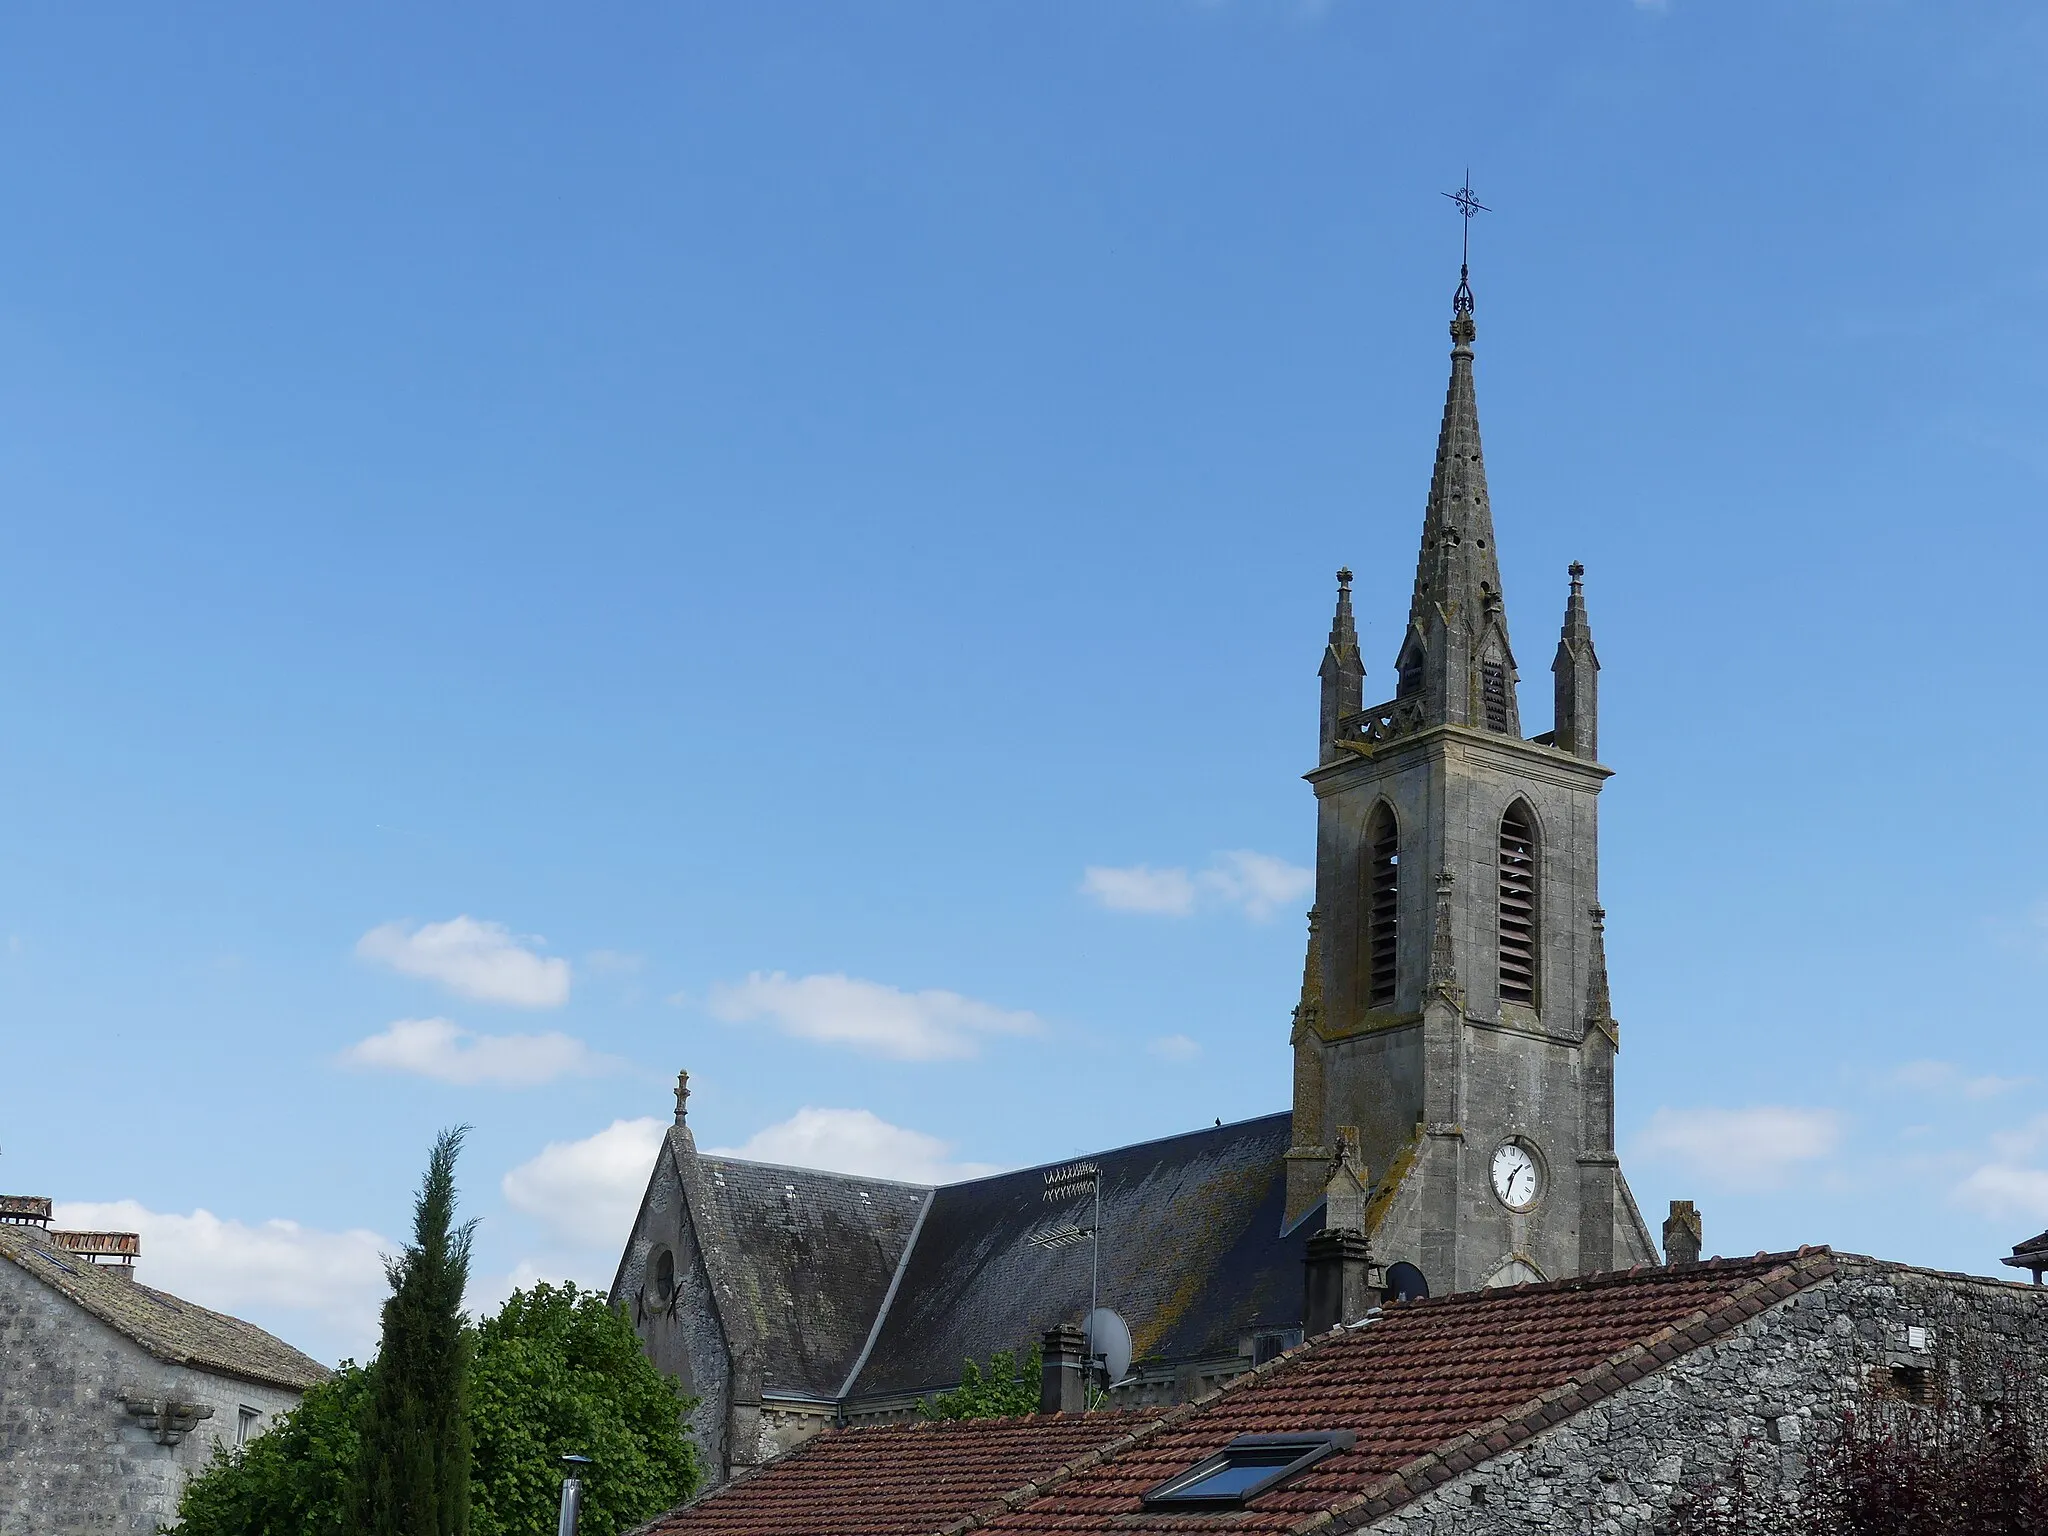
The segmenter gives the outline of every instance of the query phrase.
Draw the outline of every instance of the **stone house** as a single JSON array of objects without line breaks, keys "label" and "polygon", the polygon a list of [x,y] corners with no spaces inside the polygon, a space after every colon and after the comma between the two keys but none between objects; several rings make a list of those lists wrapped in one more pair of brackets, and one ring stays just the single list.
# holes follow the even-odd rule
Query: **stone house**
[{"label": "stone house", "polygon": [[[1879,1395],[1909,1414],[1941,1402],[1994,1403],[2048,1366],[2048,1293],[2023,1285],[1805,1249],[1745,1259],[1659,1266],[1374,1306],[1190,1402],[1167,1408],[845,1428],[818,1437],[643,1528],[643,1536],[1083,1536],[1087,1533],[1368,1533],[1372,1536],[1553,1536],[1559,1532],[1652,1533],[1743,1460],[1780,1499],[1797,1500],[1807,1455],[1852,1406]],[[1045,1407],[1072,1405],[1071,1387],[1057,1374],[1063,1341],[1049,1335]]]},{"label": "stone house", "polygon": [[[135,1281],[129,1264],[95,1262],[92,1253],[138,1249],[130,1234],[57,1234],[46,1227],[48,1201],[11,1198],[18,1214],[0,1224],[0,1536],[81,1536],[85,1533],[153,1533],[173,1517],[183,1484],[223,1445],[235,1446],[258,1434],[330,1373],[325,1367],[252,1324],[205,1309]],[[23,1206],[40,1206],[42,1221],[19,1213]]]}]

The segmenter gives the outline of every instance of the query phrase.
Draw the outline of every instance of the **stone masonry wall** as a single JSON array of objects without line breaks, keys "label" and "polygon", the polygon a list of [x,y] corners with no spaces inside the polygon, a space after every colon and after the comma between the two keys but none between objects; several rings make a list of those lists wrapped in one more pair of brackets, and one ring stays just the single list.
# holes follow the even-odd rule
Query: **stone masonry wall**
[{"label": "stone masonry wall", "polygon": [[[1739,1452],[1776,1477],[1781,1492],[1798,1488],[1810,1444],[1868,1384],[1890,1384],[1894,1365],[1925,1370],[1930,1378],[1977,1401],[1997,1397],[2005,1369],[2039,1373],[2048,1363],[2048,1290],[1845,1258],[1836,1277],[1799,1293],[1713,1342],[1367,1526],[1372,1536],[1649,1536],[1668,1527],[1674,1496],[1728,1467]],[[1909,1350],[1908,1327],[1928,1330],[1923,1351]]]},{"label": "stone masonry wall", "polygon": [[[154,1532],[173,1517],[183,1483],[210,1460],[217,1442],[234,1445],[244,1406],[260,1413],[252,1429],[258,1433],[300,1400],[294,1391],[166,1364],[11,1263],[0,1262],[0,1536],[76,1536]],[[175,1444],[164,1445],[123,1402],[128,1395],[210,1405],[214,1412]]]}]

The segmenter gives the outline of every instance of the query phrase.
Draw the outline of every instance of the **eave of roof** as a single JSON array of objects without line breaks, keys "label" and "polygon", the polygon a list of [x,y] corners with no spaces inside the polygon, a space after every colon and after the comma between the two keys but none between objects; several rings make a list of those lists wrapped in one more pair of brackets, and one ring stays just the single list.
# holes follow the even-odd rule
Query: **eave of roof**
[{"label": "eave of roof", "polygon": [[54,1250],[37,1228],[0,1225],[0,1256],[163,1361],[254,1382],[303,1391],[332,1375],[328,1368],[255,1325],[127,1279],[101,1273],[97,1266]]}]

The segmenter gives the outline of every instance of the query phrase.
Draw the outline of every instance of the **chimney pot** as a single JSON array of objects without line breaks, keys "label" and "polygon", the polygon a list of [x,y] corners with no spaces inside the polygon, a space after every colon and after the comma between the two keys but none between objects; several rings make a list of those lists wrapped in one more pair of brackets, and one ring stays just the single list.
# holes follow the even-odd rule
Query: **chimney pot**
[{"label": "chimney pot", "polygon": [[1305,1256],[1304,1335],[1310,1338],[1344,1323],[1356,1322],[1383,1300],[1383,1292],[1370,1282],[1371,1260],[1367,1239],[1357,1231],[1326,1229],[1307,1241]]},{"label": "chimney pot", "polygon": [[1670,1213],[1662,1227],[1666,1264],[1686,1264],[1699,1262],[1702,1253],[1703,1233],[1702,1219],[1693,1202],[1688,1200],[1673,1200],[1670,1204]]},{"label": "chimney pot", "polygon": [[1081,1413],[1086,1408],[1085,1335],[1079,1324],[1064,1323],[1046,1331],[1042,1339],[1041,1413]]}]

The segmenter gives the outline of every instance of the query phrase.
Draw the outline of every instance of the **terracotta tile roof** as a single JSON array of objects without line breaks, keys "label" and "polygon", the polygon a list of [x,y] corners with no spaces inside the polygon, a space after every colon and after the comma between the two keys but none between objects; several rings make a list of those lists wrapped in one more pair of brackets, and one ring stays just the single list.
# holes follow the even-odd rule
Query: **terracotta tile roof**
[{"label": "terracotta tile roof", "polygon": [[[1392,1308],[1363,1326],[1314,1339],[1198,1401],[1161,1412],[888,1427],[831,1433],[646,1530],[740,1536],[964,1536],[969,1530],[1016,1536],[1086,1533],[1340,1530],[1371,1520],[1666,1364],[1835,1271],[1832,1254],[1815,1249],[1455,1295]],[[1143,1512],[1138,1495],[1244,1434],[1353,1430],[1357,1443],[1241,1511],[1197,1516]]]},{"label": "terracotta tile roof", "polygon": [[986,1530],[1011,1536],[1050,1531],[1186,1532],[1188,1515],[1143,1513],[1139,1494],[1216,1451],[1239,1434],[1350,1429],[1357,1443],[1235,1513],[1201,1518],[1203,1531],[1278,1531],[1350,1526],[1375,1518],[1676,1358],[1834,1271],[1832,1255],[1816,1250],[1465,1293],[1390,1309],[1365,1326],[1323,1336],[1221,1389],[1102,1467],[1068,1480],[1026,1506],[987,1522]]},{"label": "terracotta tile roof", "polygon": [[58,1248],[43,1228],[0,1223],[0,1255],[166,1362],[303,1390],[330,1376],[328,1368],[251,1323],[209,1310],[115,1274]]},{"label": "terracotta tile roof", "polygon": [[1160,1423],[1157,1410],[885,1425],[827,1432],[714,1492],[641,1528],[642,1536],[920,1536],[978,1517],[985,1520],[1028,1495],[1034,1480],[1129,1436],[1133,1429]]}]

